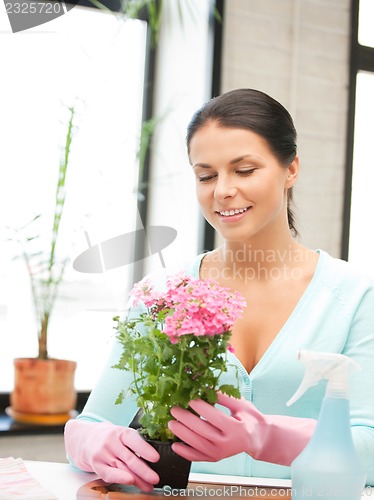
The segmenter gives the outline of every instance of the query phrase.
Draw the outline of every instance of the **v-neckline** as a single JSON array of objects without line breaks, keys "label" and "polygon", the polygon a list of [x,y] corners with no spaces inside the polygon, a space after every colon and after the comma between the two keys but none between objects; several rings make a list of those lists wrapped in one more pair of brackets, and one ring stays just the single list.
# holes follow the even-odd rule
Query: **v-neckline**
[{"label": "v-neckline", "polygon": [[[230,353],[230,356],[236,360],[236,364],[241,367],[241,368],[247,376],[252,376],[258,372],[271,354],[271,353],[287,332],[291,323],[298,314],[307,300],[319,278],[323,266],[324,256],[325,256],[323,251],[317,248],[316,252],[319,256],[315,268],[313,275],[309,283],[305,289],[291,313],[259,360],[253,367],[249,373],[241,362],[235,355],[234,353]],[[207,255],[212,252],[206,252],[199,255],[196,263],[196,267],[193,273],[198,280],[200,277],[200,271],[203,259]]]}]

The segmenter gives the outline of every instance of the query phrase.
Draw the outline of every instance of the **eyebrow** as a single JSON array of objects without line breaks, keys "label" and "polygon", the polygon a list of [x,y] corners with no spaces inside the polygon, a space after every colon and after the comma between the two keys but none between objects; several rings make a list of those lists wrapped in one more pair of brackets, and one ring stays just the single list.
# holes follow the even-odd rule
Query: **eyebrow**
[{"label": "eyebrow", "polygon": [[[252,158],[257,156],[256,155],[248,154],[247,155],[243,155],[234,159],[229,162],[229,165],[234,165],[248,158]],[[211,165],[203,163],[197,163],[192,166],[193,168],[197,167],[206,168],[212,168]]]}]

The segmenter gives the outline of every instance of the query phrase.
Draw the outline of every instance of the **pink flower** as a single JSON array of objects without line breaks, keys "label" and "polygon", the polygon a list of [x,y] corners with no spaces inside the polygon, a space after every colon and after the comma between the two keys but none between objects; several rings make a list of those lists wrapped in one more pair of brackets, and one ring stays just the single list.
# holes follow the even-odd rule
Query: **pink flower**
[{"label": "pink flower", "polygon": [[154,291],[151,281],[146,278],[135,285],[130,293],[134,300],[134,305],[143,302],[146,307],[150,308],[155,318],[159,311],[167,311],[162,331],[169,336],[171,342],[176,344],[178,337],[190,334],[196,336],[213,336],[221,334],[230,330],[234,322],[241,314],[246,304],[244,298],[237,292],[233,292],[229,289],[221,286],[216,281],[193,280],[182,272],[168,277],[166,284],[166,293]]},{"label": "pink flower", "polygon": [[148,278],[143,278],[140,282],[136,283],[133,288],[130,292],[130,295],[133,299],[133,303],[136,307],[141,301],[147,307],[151,307],[160,299],[162,294],[154,290],[151,280]]}]

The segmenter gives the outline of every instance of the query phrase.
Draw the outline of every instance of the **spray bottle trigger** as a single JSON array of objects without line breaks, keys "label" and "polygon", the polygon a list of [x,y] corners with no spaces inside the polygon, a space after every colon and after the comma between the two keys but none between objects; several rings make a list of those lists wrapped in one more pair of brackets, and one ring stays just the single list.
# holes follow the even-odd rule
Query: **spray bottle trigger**
[{"label": "spray bottle trigger", "polygon": [[305,363],[305,374],[299,387],[295,393],[286,404],[288,407],[294,403],[310,388],[317,385],[321,380],[328,379],[327,395],[333,392],[341,397],[348,392],[348,376],[350,372],[361,368],[357,362],[342,354],[336,353],[331,353],[317,352],[305,350],[300,350],[297,358]]},{"label": "spray bottle trigger", "polygon": [[306,373],[299,387],[294,394],[286,403],[287,406],[290,406],[296,402],[309,388],[317,385],[319,381],[319,379],[313,380],[315,381],[309,380],[308,382],[307,377],[307,373]]}]

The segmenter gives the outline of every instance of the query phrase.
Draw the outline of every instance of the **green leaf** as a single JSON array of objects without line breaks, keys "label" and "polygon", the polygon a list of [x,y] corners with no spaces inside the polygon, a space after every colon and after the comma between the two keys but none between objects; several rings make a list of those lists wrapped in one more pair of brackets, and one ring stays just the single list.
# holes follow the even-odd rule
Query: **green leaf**
[{"label": "green leaf", "polygon": [[123,389],[118,395],[116,400],[115,403],[116,405],[121,404],[123,403],[125,396],[125,392]]},{"label": "green leaf", "polygon": [[224,384],[219,387],[219,389],[220,391],[225,394],[232,397],[239,399],[241,398],[241,395],[240,390],[232,385],[226,384]]}]

